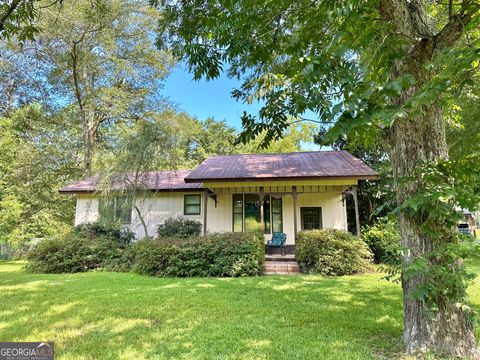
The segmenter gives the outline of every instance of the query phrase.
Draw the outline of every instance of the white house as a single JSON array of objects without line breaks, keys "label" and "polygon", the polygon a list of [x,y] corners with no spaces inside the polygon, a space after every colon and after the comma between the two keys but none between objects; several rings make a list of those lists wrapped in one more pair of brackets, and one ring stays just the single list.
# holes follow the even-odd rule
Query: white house
[{"label": "white house", "polygon": [[[266,239],[274,232],[283,232],[287,234],[287,248],[294,249],[296,235],[299,230],[318,228],[328,228],[347,229],[346,207],[344,199],[347,194],[352,194],[356,203],[356,186],[359,180],[372,180],[377,178],[377,173],[347,151],[322,151],[273,154],[215,156],[207,159],[194,170],[162,171],[141,174],[139,183],[144,190],[141,197],[128,201],[120,195],[108,205],[115,211],[108,211],[115,219],[129,225],[139,239],[146,236],[141,218],[146,226],[149,236],[155,236],[155,228],[167,218],[181,216],[202,222],[204,232],[240,232],[256,229],[264,232]],[[63,188],[59,192],[77,195],[75,224],[98,221],[101,215],[100,178],[96,176],[75,183]],[[125,182],[120,181],[111,188],[118,190],[125,189]],[[127,174],[128,182],[132,182],[132,174]]]}]

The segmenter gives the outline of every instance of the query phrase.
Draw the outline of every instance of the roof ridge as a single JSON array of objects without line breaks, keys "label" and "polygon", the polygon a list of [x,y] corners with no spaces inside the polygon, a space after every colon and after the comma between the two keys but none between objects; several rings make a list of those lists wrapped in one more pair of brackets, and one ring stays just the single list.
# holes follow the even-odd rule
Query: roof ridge
[{"label": "roof ridge", "polygon": [[249,153],[233,154],[217,155],[213,155],[209,156],[206,160],[217,157],[243,156],[254,156],[275,155],[288,155],[295,154],[316,153],[333,153],[348,152],[345,150],[303,150],[305,151],[284,152],[280,152],[258,153]]}]

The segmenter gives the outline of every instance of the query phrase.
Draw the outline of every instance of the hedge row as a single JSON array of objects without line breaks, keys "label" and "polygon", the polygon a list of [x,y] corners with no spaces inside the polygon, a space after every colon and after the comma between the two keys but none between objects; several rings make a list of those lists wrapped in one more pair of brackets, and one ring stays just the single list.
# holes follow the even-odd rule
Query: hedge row
[{"label": "hedge row", "polygon": [[135,246],[135,262],[133,269],[136,273],[158,276],[175,276],[179,277],[202,276],[213,276],[217,277],[228,276],[248,276],[263,274],[264,248],[263,240],[253,234],[233,233],[220,233],[186,239],[141,240]]},{"label": "hedge row", "polygon": [[96,225],[79,229],[65,237],[43,240],[28,256],[27,269],[32,272],[53,273],[66,273],[83,272],[95,269],[102,269],[110,271],[134,271],[138,273],[156,276],[242,276],[259,275],[263,273],[264,250],[263,239],[252,234],[232,233],[211,234],[204,237],[194,237],[186,239],[176,238],[154,240],[148,239],[131,244],[127,235],[100,229]]},{"label": "hedge row", "polygon": [[312,230],[300,232],[296,243],[296,258],[303,273],[327,275],[346,275],[362,273],[371,270],[371,266],[372,254],[365,242],[357,238],[350,233],[345,231],[334,229],[326,229],[322,230]]}]

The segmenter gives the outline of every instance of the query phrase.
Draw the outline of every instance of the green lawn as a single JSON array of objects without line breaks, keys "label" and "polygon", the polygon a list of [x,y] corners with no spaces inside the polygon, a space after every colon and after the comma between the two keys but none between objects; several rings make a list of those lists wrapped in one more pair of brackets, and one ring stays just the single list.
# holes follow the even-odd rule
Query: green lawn
[{"label": "green lawn", "polygon": [[[283,276],[231,279],[164,279],[128,274],[100,272],[60,275],[34,275],[23,272],[21,262],[5,262],[0,262],[0,341],[55,341],[57,359],[268,359],[351,359],[394,358],[400,349],[399,339],[402,331],[401,291],[398,285],[383,281],[379,274],[336,278],[326,278],[314,276]],[[480,309],[479,284],[471,288],[475,306]]]}]

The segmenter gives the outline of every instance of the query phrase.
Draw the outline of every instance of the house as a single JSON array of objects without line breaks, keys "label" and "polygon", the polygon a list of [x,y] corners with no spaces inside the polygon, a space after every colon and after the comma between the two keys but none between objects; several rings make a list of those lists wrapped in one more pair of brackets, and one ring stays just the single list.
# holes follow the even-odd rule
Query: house
[{"label": "house", "polygon": [[[141,196],[131,200],[119,195],[107,205],[103,204],[100,195],[100,178],[96,176],[72,184],[59,191],[65,194],[75,194],[77,198],[75,225],[98,221],[105,206],[114,210],[105,212],[127,225],[135,232],[137,238],[145,237],[145,228],[149,236],[155,236],[155,227],[169,217],[182,216],[202,222],[204,232],[239,232],[253,230],[263,231],[267,239],[274,231],[287,233],[287,247],[294,248],[296,235],[300,230],[319,228],[347,229],[345,196],[352,193],[356,204],[356,186],[360,180],[375,180],[378,174],[358,159],[346,151],[313,151],[291,153],[215,156],[209,158],[193,170],[163,171],[145,173],[135,179],[145,191]],[[123,190],[135,180],[133,174],[126,174],[124,179],[112,180],[110,189]],[[357,230],[359,228],[357,211]]]}]

